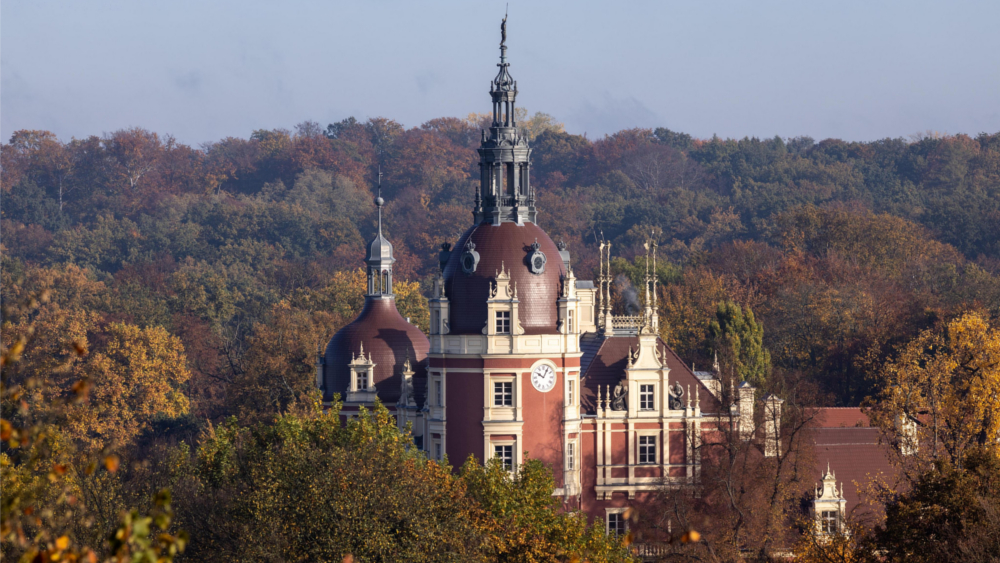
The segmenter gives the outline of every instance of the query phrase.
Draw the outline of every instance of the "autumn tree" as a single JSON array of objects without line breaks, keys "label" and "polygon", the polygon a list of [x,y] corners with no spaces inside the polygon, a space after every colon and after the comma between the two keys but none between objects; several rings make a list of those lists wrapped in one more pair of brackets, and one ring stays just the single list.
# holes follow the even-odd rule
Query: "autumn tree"
[{"label": "autumn tree", "polygon": [[128,444],[140,433],[148,429],[153,420],[160,417],[175,418],[188,413],[189,402],[182,389],[190,376],[182,343],[161,327],[142,328],[124,323],[110,323],[103,336],[104,342],[91,354],[82,369],[83,374],[91,383],[92,406],[73,418],[70,428],[81,437],[88,437],[99,447],[115,443]]},{"label": "autumn tree", "polygon": [[491,460],[484,466],[471,456],[461,468],[461,478],[468,488],[469,496],[475,500],[481,510],[474,514],[476,525],[483,535],[483,549],[490,561],[555,562],[573,560],[599,562],[628,561],[631,557],[623,538],[606,535],[600,521],[588,526],[585,514],[562,511],[558,498],[553,496],[555,485],[551,472],[540,460],[528,459],[512,473],[497,460]]},{"label": "autumn tree", "polygon": [[[119,470],[120,457],[107,447],[97,452],[65,430],[67,420],[77,419],[79,412],[89,410],[92,386],[88,378],[67,378],[88,354],[85,338],[50,330],[34,330],[42,325],[72,327],[81,319],[65,319],[68,309],[51,306],[52,299],[66,299],[66,287],[46,287],[36,292],[19,283],[12,293],[22,298],[14,302],[5,294],[3,313],[0,396],[0,438],[3,442],[0,463],[5,478],[0,501],[0,547],[4,556],[22,561],[97,561],[100,556],[121,560],[169,562],[186,547],[186,533],[172,533],[169,490],[158,492],[148,515],[133,508],[107,522],[94,522],[100,508],[83,492],[83,482],[111,478]],[[59,278],[43,271],[42,283]],[[13,280],[5,278],[5,290]],[[56,382],[55,393],[50,387]]]},{"label": "autumn tree", "polygon": [[961,468],[965,452],[973,447],[996,448],[1000,437],[1000,329],[994,328],[982,313],[970,312],[957,317],[938,328],[924,331],[901,348],[897,357],[886,365],[880,376],[880,393],[867,402],[872,423],[881,428],[898,453],[900,462],[912,479],[927,469],[929,462],[942,458]]},{"label": "autumn tree", "polygon": [[1000,454],[995,447],[976,446],[964,451],[959,466],[947,458],[938,458],[929,469],[920,475],[911,489],[899,495],[887,504],[885,521],[857,551],[865,560],[875,562],[994,562],[1000,555]]},{"label": "autumn tree", "polygon": [[[795,525],[802,515],[800,501],[812,487],[801,475],[814,469],[814,458],[809,430],[815,415],[815,387],[792,376],[769,379],[770,390],[782,393],[784,397],[779,419],[775,410],[767,407],[765,398],[756,399],[754,418],[742,429],[738,414],[720,413],[712,425],[716,430],[697,442],[695,455],[702,461],[693,486],[665,484],[648,504],[640,506],[631,523],[636,542],[656,548],[667,560],[724,561],[771,560],[794,544],[798,534]],[[735,400],[730,389],[724,389],[720,396],[721,405],[731,405]],[[768,432],[776,426],[780,429],[777,445],[769,448],[768,441],[776,438]]]},{"label": "autumn tree", "polygon": [[[482,561],[479,532],[472,526],[474,507],[464,493],[464,486],[447,466],[429,460],[415,448],[409,435],[400,432],[389,412],[379,403],[372,411],[364,410],[343,424],[337,405],[324,414],[317,407],[244,428],[233,419],[208,431],[190,466],[182,469],[199,484],[189,497],[178,499],[182,523],[201,532],[186,556],[192,561],[341,560],[350,553],[358,561]],[[248,537],[268,538],[264,541],[245,541]]]},{"label": "autumn tree", "polygon": [[118,131],[104,136],[102,143],[107,159],[108,173],[114,182],[124,187],[130,193],[137,193],[141,187],[145,187],[146,180],[156,170],[163,153],[163,143],[156,133],[137,127]]}]

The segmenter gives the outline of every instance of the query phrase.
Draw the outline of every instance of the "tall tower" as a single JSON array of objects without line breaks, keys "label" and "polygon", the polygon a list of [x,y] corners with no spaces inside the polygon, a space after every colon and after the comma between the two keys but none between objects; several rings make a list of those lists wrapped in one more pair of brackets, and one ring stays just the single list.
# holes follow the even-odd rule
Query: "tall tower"
[{"label": "tall tower", "polygon": [[474,199],[473,222],[448,254],[432,297],[425,446],[434,458],[446,455],[456,465],[473,455],[483,463],[496,458],[512,471],[524,462],[527,454],[551,467],[558,494],[567,499],[577,498],[580,490],[580,330],[593,324],[593,311],[580,300],[567,249],[558,247],[536,222],[535,197],[529,178],[530,148],[515,118],[517,85],[510,75],[505,42],[501,41],[499,71],[491,82],[492,122],[482,134],[479,156],[481,175]]},{"label": "tall tower", "polygon": [[486,220],[495,225],[505,222],[513,222],[520,225],[525,221],[536,222],[535,196],[530,185],[530,150],[527,138],[522,135],[517,126],[515,112],[517,85],[509,73],[504,35],[500,48],[501,53],[498,73],[491,83],[490,92],[492,99],[492,122],[488,132],[483,130],[481,145],[479,149],[481,178],[475,201],[474,218],[476,224]]}]

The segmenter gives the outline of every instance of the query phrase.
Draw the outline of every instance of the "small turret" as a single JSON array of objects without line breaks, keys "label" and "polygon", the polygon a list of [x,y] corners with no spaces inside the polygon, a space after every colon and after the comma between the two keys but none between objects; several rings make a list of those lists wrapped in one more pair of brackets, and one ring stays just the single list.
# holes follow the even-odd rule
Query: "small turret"
[{"label": "small turret", "polygon": [[493,107],[491,125],[488,132],[483,130],[481,145],[479,149],[481,179],[477,190],[473,212],[475,225],[484,221],[497,225],[503,222],[513,222],[521,226],[525,221],[536,223],[535,195],[530,185],[529,169],[530,163],[530,150],[527,139],[517,127],[515,107],[517,84],[510,75],[506,52],[506,28],[504,23],[504,40],[500,45],[501,54],[498,73],[491,83],[490,92]]},{"label": "small turret", "polygon": [[379,298],[384,297],[392,297],[392,266],[395,262],[392,245],[383,234],[382,221],[382,208],[385,200],[381,197],[381,182],[382,174],[380,169],[378,175],[378,194],[375,200],[375,204],[377,208],[378,225],[376,237],[369,243],[365,260],[367,267],[368,289],[367,296]]}]

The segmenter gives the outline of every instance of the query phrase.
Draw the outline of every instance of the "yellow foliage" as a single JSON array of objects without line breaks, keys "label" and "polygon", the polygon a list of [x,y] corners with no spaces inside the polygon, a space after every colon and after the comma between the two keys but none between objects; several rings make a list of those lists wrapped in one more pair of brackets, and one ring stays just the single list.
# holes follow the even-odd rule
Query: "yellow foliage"
[{"label": "yellow foliage", "polygon": [[1000,329],[991,326],[984,315],[972,311],[952,320],[941,330],[927,330],[903,347],[895,360],[887,364],[882,374],[882,393],[874,400],[870,401],[872,420],[884,430],[905,450],[908,428],[916,429],[916,447],[922,458],[929,459],[945,456],[959,464],[964,450],[975,445],[996,448],[1000,439]]},{"label": "yellow foliage", "polygon": [[112,323],[107,327],[108,341],[101,351],[94,353],[83,366],[83,374],[91,383],[91,404],[86,408],[77,409],[70,426],[78,437],[92,437],[92,446],[103,447],[114,441],[128,443],[147,428],[155,416],[178,417],[188,412],[189,402],[181,390],[190,377],[183,346],[179,338],[171,335],[161,327],[142,328],[124,323]]}]

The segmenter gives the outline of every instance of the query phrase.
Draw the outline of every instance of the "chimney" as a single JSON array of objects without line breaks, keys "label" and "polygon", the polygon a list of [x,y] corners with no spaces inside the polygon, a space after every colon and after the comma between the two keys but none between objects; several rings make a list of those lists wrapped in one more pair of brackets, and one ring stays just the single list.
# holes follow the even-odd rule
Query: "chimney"
[{"label": "chimney", "polygon": [[780,438],[781,412],[783,400],[770,393],[764,400],[765,428],[765,457],[777,457],[780,453]]},{"label": "chimney", "polygon": [[325,393],[325,382],[324,378],[325,364],[325,355],[322,347],[322,343],[319,343],[317,351],[316,376],[316,383],[319,390]]},{"label": "chimney", "polygon": [[742,440],[747,440],[751,439],[754,431],[754,399],[755,389],[747,382],[742,382],[737,389],[737,395],[739,419],[739,425],[740,435]]},{"label": "chimney", "polygon": [[917,423],[906,414],[902,413],[897,416],[894,424],[898,438],[900,453],[905,456],[914,455],[918,450],[918,442]]}]

